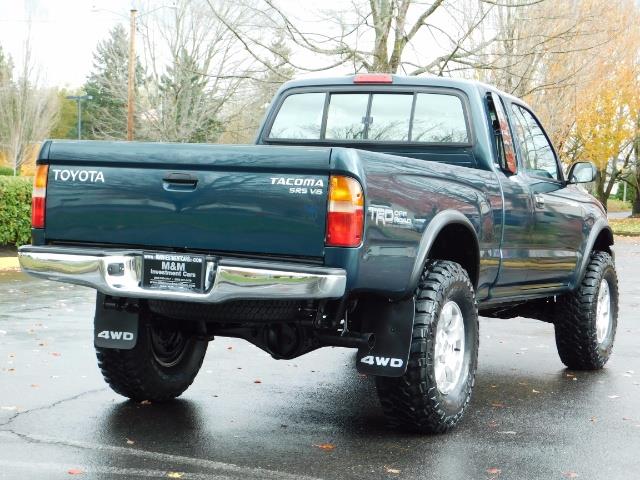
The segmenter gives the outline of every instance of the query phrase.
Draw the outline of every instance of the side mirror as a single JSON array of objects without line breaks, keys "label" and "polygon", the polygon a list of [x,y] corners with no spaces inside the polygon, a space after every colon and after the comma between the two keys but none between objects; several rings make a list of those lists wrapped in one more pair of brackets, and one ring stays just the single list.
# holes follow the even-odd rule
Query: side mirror
[{"label": "side mirror", "polygon": [[573,184],[583,183],[587,183],[595,181],[597,176],[598,171],[593,163],[589,162],[575,162],[570,168],[568,174],[568,183]]}]

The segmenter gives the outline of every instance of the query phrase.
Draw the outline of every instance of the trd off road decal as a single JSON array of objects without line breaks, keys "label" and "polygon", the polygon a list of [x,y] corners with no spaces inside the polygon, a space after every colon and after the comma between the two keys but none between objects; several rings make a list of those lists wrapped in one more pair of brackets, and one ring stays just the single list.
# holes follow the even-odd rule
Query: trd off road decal
[{"label": "trd off road decal", "polygon": [[408,217],[408,213],[403,210],[394,210],[393,208],[386,206],[374,205],[370,205],[368,211],[371,219],[376,225],[389,226],[412,227],[413,223],[412,219]]}]

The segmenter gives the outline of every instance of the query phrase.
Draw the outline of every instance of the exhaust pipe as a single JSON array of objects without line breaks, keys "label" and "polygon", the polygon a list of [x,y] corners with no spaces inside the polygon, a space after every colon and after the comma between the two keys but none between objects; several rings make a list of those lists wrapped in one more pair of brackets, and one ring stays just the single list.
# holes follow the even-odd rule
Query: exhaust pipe
[{"label": "exhaust pipe", "polygon": [[359,348],[363,347],[371,349],[375,344],[375,333],[352,333],[350,332],[344,335],[317,334],[316,337],[323,346],[332,346],[352,348]]}]

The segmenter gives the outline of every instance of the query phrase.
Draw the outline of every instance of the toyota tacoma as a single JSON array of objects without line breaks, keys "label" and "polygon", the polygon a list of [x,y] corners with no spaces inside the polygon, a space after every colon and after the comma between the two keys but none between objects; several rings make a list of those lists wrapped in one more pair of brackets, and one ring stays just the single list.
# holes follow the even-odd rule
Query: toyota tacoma
[{"label": "toyota tacoma", "polygon": [[163,401],[179,396],[189,387],[201,366],[209,341],[216,336],[243,338],[278,359],[291,359],[326,345],[357,349],[356,370],[374,377],[382,408],[392,425],[422,432],[444,432],[458,423],[470,399],[475,380],[479,339],[478,315],[503,318],[527,317],[553,323],[560,360],[570,369],[599,369],[608,361],[613,345],[618,315],[618,287],[612,249],[614,239],[603,206],[579,184],[593,181],[597,172],[590,162],[575,162],[566,174],[540,121],[526,103],[485,84],[462,80],[363,74],[352,76],[291,81],[279,89],[251,146],[85,141],[46,141],[37,162],[32,204],[32,243],[18,251],[23,270],[38,277],[96,288],[95,342],[99,367],[111,389],[131,399]]}]

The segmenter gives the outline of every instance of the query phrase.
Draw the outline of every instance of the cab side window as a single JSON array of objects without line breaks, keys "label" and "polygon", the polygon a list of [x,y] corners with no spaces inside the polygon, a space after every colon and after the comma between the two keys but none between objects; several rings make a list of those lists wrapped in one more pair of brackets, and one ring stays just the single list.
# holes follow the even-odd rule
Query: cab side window
[{"label": "cab side window", "polygon": [[530,175],[557,180],[559,179],[558,164],[552,148],[541,126],[532,114],[526,109],[518,105],[513,104],[512,108],[516,135],[519,143],[522,159],[522,166]]}]

